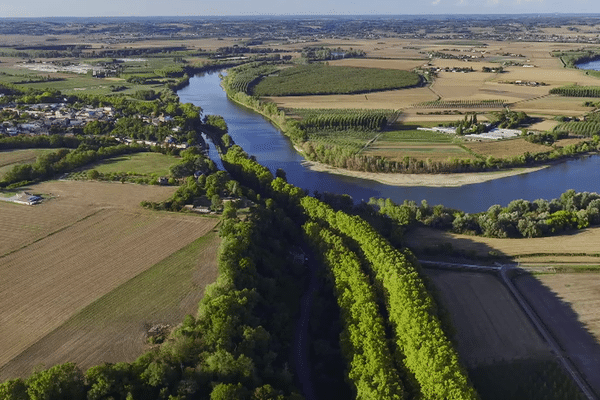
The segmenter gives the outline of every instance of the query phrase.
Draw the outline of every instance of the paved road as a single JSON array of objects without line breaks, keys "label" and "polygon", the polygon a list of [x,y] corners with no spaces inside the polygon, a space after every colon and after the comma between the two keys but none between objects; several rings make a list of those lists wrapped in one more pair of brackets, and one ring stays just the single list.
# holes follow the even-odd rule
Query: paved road
[{"label": "paved road", "polygon": [[588,400],[597,400],[596,396],[581,376],[579,372],[573,365],[564,353],[559,345],[535,312],[513,283],[509,276],[509,272],[519,269],[511,265],[484,266],[480,265],[451,263],[420,260],[421,265],[453,270],[481,272],[485,271],[498,273],[504,284],[511,292],[523,310],[544,339],[549,345],[564,368],[569,373],[573,380],[584,394]]}]

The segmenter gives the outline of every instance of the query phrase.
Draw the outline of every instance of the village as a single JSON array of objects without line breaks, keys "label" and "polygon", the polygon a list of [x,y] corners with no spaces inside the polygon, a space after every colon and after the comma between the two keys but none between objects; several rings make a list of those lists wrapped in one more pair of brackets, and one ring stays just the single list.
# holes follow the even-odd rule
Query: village
[{"label": "village", "polygon": [[[46,135],[72,127],[84,127],[88,122],[95,121],[115,122],[117,117],[113,107],[100,107],[96,108],[89,106],[85,106],[78,110],[65,103],[42,103],[26,105],[12,103],[6,105],[0,106],[0,113],[3,117],[3,121],[0,125],[0,134],[6,134],[10,136],[15,136],[20,134],[39,135]],[[18,120],[26,120],[27,122],[16,123],[12,117],[17,117]]]},{"label": "village", "polygon": [[[0,133],[10,136],[25,135],[39,135],[62,134],[69,136],[74,136],[73,128],[82,128],[89,123],[95,121],[114,123],[118,121],[120,115],[112,106],[100,107],[85,106],[77,109],[66,103],[42,103],[25,105],[12,103],[4,106],[0,105]],[[181,149],[188,148],[188,143],[179,144],[177,139],[172,135],[168,135],[163,142],[116,137],[118,141],[127,144],[138,143],[150,146],[170,146]],[[146,124],[156,126],[175,121],[174,117],[167,115],[162,115],[155,117],[136,115]],[[182,131],[181,126],[175,126],[170,129],[174,135]],[[206,145],[204,141],[200,141],[200,145],[204,149]],[[26,122],[16,122],[20,120],[26,120]]]}]

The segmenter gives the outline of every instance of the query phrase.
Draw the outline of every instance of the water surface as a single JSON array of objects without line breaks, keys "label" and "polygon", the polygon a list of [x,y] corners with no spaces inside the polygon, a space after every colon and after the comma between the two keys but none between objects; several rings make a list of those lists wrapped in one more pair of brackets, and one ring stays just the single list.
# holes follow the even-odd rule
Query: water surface
[{"label": "water surface", "polygon": [[[493,204],[500,204],[504,206],[514,199],[534,200],[539,198],[554,199],[569,188],[578,191],[600,191],[600,156],[591,156],[562,162],[540,171],[459,187],[442,188],[417,186],[411,187],[401,187],[382,184],[374,181],[314,171],[303,165],[304,158],[295,151],[290,140],[260,115],[228,100],[220,85],[219,73],[209,73],[191,78],[189,85],[178,92],[181,102],[189,102],[202,107],[204,114],[217,114],[223,116],[229,127],[229,133],[237,144],[250,154],[255,155],[258,161],[267,167],[274,173],[278,167],[286,170],[288,182],[311,192],[315,191],[348,194],[356,201],[367,200],[371,197],[379,197],[390,198],[396,202],[401,202],[406,199],[420,202],[423,198],[431,204],[440,204],[470,212],[478,212],[486,210]],[[213,146],[211,146],[210,158],[219,159]]]}]

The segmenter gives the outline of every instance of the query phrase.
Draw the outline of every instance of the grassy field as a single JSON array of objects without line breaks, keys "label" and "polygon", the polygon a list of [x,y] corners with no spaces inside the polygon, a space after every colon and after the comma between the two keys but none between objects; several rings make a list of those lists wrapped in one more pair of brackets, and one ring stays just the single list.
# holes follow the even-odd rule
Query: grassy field
[{"label": "grassy field", "polygon": [[262,78],[252,89],[252,94],[258,96],[280,96],[326,94],[349,94],[398,89],[414,86],[420,83],[420,77],[413,72],[398,70],[371,68],[345,67],[337,67],[318,64],[299,66],[283,69],[276,75],[272,75]]},{"label": "grassy field", "polygon": [[31,163],[35,162],[36,158],[41,155],[49,153],[58,151],[60,149],[25,149],[21,150],[16,150],[0,151],[0,179],[2,178],[3,174],[10,170],[14,165],[27,163]]},{"label": "grassy field", "polygon": [[131,172],[137,175],[149,175],[154,174],[163,176],[169,174],[169,168],[174,164],[178,162],[179,158],[159,153],[149,152],[144,152],[121,156],[105,160],[95,165],[91,165],[86,169],[94,169],[101,173],[105,174],[123,172]]},{"label": "grassy field", "polygon": [[0,82],[5,82],[10,83],[26,79],[22,75],[28,75],[32,76],[41,75],[49,75],[53,77],[63,78],[63,80],[57,81],[18,84],[17,87],[27,87],[37,89],[45,89],[47,88],[59,90],[63,93],[68,94],[75,94],[79,93],[107,95],[113,93],[113,86],[124,86],[125,88],[117,93],[126,94],[132,94],[139,90],[143,90],[152,88],[160,90],[163,86],[159,84],[151,85],[142,85],[129,83],[125,79],[115,78],[106,78],[100,79],[81,74],[53,73],[48,73],[36,71],[30,71],[20,68],[0,66],[0,72],[4,72],[7,75],[0,75]]},{"label": "grassy field", "polygon": [[216,232],[211,231],[98,299],[80,311],[56,329],[14,358],[0,369],[0,379],[28,375],[33,368],[41,364],[48,366],[69,361],[77,363],[83,369],[106,362],[132,361],[149,347],[146,340],[149,327],[161,324],[175,326],[188,314],[196,315],[198,303],[203,295],[206,285],[215,281],[217,273],[216,260],[217,251],[220,241]]},{"label": "grassy field", "polygon": [[[40,205],[31,207],[1,202],[0,208],[9,212],[0,212],[2,237],[7,239],[2,242],[0,249],[0,318],[5,322],[0,327],[3,343],[0,353],[0,365],[4,365],[60,327],[71,318],[99,299],[148,270],[153,266],[212,230],[219,220],[189,215],[150,212],[139,207],[140,200],[163,200],[175,189],[169,188],[90,182],[70,182],[49,182],[33,186],[27,190],[36,193],[51,193],[54,198]],[[53,353],[57,348],[50,346],[45,348],[45,353]]]},{"label": "grassy field", "polygon": [[449,135],[431,131],[421,131],[414,129],[410,129],[412,125],[406,125],[405,129],[394,131],[387,131],[382,133],[362,154],[384,157],[389,160],[400,161],[406,156],[420,160],[445,161],[451,158],[475,158],[469,153],[458,145],[453,143],[454,140],[453,135]]}]

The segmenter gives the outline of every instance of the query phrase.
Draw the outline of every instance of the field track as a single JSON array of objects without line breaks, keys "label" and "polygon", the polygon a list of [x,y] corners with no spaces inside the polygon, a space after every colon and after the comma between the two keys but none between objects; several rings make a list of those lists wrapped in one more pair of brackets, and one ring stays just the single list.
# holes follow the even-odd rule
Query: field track
[{"label": "field track", "polygon": [[[56,198],[38,206],[31,207],[0,203],[0,219],[2,223],[2,235],[10,237],[11,232],[20,233],[20,240],[1,247],[4,256],[0,257],[0,335],[3,344],[0,348],[0,366],[4,365],[54,330],[93,302],[117,288],[210,231],[217,225],[218,219],[168,213],[157,213],[141,209],[138,201],[164,199],[169,192],[160,188],[134,185],[104,184],[85,182],[50,182],[31,188],[36,192],[52,192]],[[14,215],[25,215],[30,212],[48,221],[37,229],[24,228],[21,221]],[[51,213],[65,207],[56,217]],[[66,348],[76,343],[65,343]],[[33,217],[29,223],[38,223]]]}]

